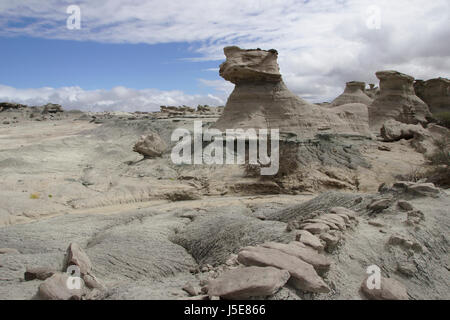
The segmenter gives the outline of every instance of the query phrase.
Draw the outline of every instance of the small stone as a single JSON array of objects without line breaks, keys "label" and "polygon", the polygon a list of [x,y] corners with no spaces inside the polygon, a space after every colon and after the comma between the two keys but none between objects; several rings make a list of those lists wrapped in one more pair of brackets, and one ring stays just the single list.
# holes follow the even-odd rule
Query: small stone
[{"label": "small stone", "polygon": [[393,150],[389,147],[384,145],[380,145],[382,146],[378,146],[378,150],[383,151],[389,151]]},{"label": "small stone", "polygon": [[94,276],[92,274],[88,274],[83,276],[83,279],[87,287],[93,289],[97,289],[101,291],[106,291],[106,286],[99,280]]},{"label": "small stone", "polygon": [[369,223],[367,224],[377,227],[384,227],[384,224],[378,221],[373,220],[371,220],[367,222]]},{"label": "small stone", "polygon": [[89,258],[82,248],[76,243],[71,243],[67,249],[65,261],[64,266],[64,272],[70,265],[75,265],[79,267],[81,275],[89,274],[92,268],[91,262]]},{"label": "small stone", "polygon": [[413,263],[407,262],[398,262],[397,265],[397,271],[405,275],[406,276],[410,277],[412,276],[418,271],[416,267]]},{"label": "small stone", "polygon": [[405,211],[410,211],[414,209],[412,204],[407,201],[403,200],[399,200],[397,204],[398,204],[399,208],[400,208]]},{"label": "small stone", "polygon": [[188,283],[185,284],[182,289],[183,290],[189,294],[190,296],[194,296],[198,295],[198,290],[196,290],[192,284],[188,282]]},{"label": "small stone", "polygon": [[325,233],[320,235],[320,239],[322,239],[326,244],[326,251],[330,253],[334,251],[337,247],[341,238],[338,234]]},{"label": "small stone", "polygon": [[27,267],[25,274],[24,272],[24,277],[25,281],[28,281],[36,279],[41,280],[45,280],[50,277],[57,273],[56,271],[46,267],[38,267],[34,268],[30,267],[30,268]]},{"label": "small stone", "polygon": [[421,184],[416,184],[409,187],[409,191],[419,195],[426,196],[437,197],[440,193],[440,192],[439,188],[436,188],[433,183],[419,183]]},{"label": "small stone", "polygon": [[381,277],[380,289],[370,289],[367,284],[368,278],[364,280],[361,286],[361,289],[365,296],[370,300],[407,300],[409,299],[406,288],[399,282],[393,279]]},{"label": "small stone", "polygon": [[372,211],[375,212],[380,212],[388,208],[391,204],[391,199],[379,199],[381,200],[376,200],[369,204],[367,208]]}]

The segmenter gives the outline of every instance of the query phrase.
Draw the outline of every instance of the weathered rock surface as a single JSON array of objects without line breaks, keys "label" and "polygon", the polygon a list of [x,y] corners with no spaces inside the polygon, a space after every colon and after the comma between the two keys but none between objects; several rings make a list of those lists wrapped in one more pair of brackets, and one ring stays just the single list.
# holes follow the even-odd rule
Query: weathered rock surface
[{"label": "weathered rock surface", "polygon": [[83,281],[80,282],[80,289],[69,289],[68,282],[70,281],[68,273],[57,273],[52,276],[39,285],[38,295],[41,299],[48,300],[80,300],[85,293]]},{"label": "weathered rock surface", "polygon": [[446,139],[450,139],[450,130],[432,123],[425,129],[419,124],[416,125],[412,124],[405,124],[391,119],[386,121],[382,126],[380,130],[381,135],[385,142],[391,142],[398,141],[402,139],[410,140],[411,146],[418,152],[430,155],[436,150],[436,141],[443,141]]},{"label": "weathered rock surface", "polygon": [[366,105],[370,105],[374,100],[368,96],[365,92],[365,88],[366,84],[363,82],[351,81],[353,82],[347,82],[344,92],[334,100],[332,101],[331,106],[332,107],[348,104],[355,103],[361,103]]},{"label": "weathered rock surface", "polygon": [[44,105],[43,108],[43,112],[44,114],[51,113],[57,113],[62,112],[64,111],[61,105],[57,104],[47,103],[49,104]]},{"label": "weathered rock surface", "polygon": [[450,80],[445,78],[436,78],[425,81],[421,80],[416,80],[414,84],[414,88],[417,96],[423,100],[429,107],[431,114],[437,114],[450,111]]},{"label": "weathered rock surface", "polygon": [[373,300],[409,300],[409,296],[408,296],[406,288],[399,282],[393,279],[389,278],[381,277],[381,282],[380,289],[369,289],[367,282],[367,277],[363,282],[361,286],[361,290],[368,299]]},{"label": "weathered rock surface", "polygon": [[277,292],[290,279],[290,274],[287,270],[282,270],[272,267],[245,267],[227,271],[215,279],[209,282],[208,287],[208,296],[219,296],[225,299],[247,299],[253,297],[261,297],[270,296]]},{"label": "weathered rock surface", "polygon": [[141,136],[139,140],[135,144],[133,150],[134,151],[141,154],[146,158],[152,158],[161,156],[163,152],[167,149],[167,145],[165,143],[157,133],[151,133],[146,135]]},{"label": "weathered rock surface", "polygon": [[323,251],[324,247],[319,238],[314,235],[306,230],[299,230],[296,236],[296,240],[315,249],[319,251]]},{"label": "weathered rock surface", "polygon": [[64,272],[69,266],[74,265],[79,267],[81,275],[86,275],[90,273],[92,269],[92,264],[89,258],[82,248],[76,243],[71,243],[68,248],[66,254],[64,265]]},{"label": "weathered rock surface", "polygon": [[322,254],[319,253],[315,250],[307,246],[302,244],[301,242],[294,241],[288,244],[272,242],[268,242],[261,245],[262,247],[267,248],[278,250],[285,253],[296,257],[310,264],[315,268],[317,272],[322,273],[328,271],[332,262]]},{"label": "weathered rock surface", "polygon": [[17,249],[11,248],[0,248],[0,254],[20,254],[20,253]]},{"label": "weathered rock surface", "polygon": [[380,93],[369,107],[369,125],[372,130],[379,130],[385,121],[392,119],[408,124],[427,123],[427,117],[431,116],[428,106],[420,98],[415,95],[413,84],[414,78],[396,71],[380,71],[375,74],[380,80]]},{"label": "weathered rock surface", "polygon": [[299,289],[311,292],[320,292],[324,293],[329,292],[329,288],[311,265],[296,257],[274,249],[258,247],[245,247],[238,253],[238,260],[243,264],[249,266],[271,266],[289,271],[291,278],[291,283]]},{"label": "weathered rock surface", "polygon": [[27,267],[25,274],[24,272],[24,277],[25,281],[28,281],[36,279],[41,280],[45,280],[53,275],[58,272],[56,271],[46,267]]},{"label": "weathered rock surface", "polygon": [[[356,129],[346,118],[342,118],[332,109],[321,107],[305,101],[288,90],[281,77],[277,62],[278,53],[274,50],[244,50],[237,47],[225,47],[224,52],[227,59],[220,67],[220,75],[235,84],[235,89],[229,97],[223,113],[214,126],[221,130],[239,128],[247,129],[252,128],[256,129],[277,128],[283,133],[291,133],[306,138],[312,137],[319,132],[362,135],[369,136],[370,134],[367,125],[361,130],[359,125]],[[355,113],[354,117],[359,116]]]}]

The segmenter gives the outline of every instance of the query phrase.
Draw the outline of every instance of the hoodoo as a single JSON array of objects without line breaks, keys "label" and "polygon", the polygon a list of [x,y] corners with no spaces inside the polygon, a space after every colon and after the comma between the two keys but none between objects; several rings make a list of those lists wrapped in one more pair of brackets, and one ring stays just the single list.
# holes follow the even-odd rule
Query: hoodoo
[{"label": "hoodoo", "polygon": [[365,88],[366,84],[363,82],[352,81],[347,83],[344,92],[334,100],[332,101],[331,106],[333,107],[351,103],[361,103],[366,105],[370,105],[373,101],[365,92]]},{"label": "hoodoo", "polygon": [[383,124],[386,120],[392,119],[409,124],[426,123],[427,119],[431,114],[427,105],[418,97],[415,94],[413,86],[414,78],[408,75],[395,71],[380,71],[375,74],[380,81],[380,93],[369,107],[369,124],[371,129],[376,130],[380,129]]},{"label": "hoodoo", "polygon": [[[350,110],[337,110],[321,107],[308,102],[293,94],[286,86],[282,79],[277,61],[278,53],[275,49],[267,50],[255,49],[245,50],[235,46],[223,48],[227,60],[220,67],[220,75],[225,79],[235,84],[234,90],[229,97],[223,113],[214,126],[221,130],[240,128],[252,128],[256,129],[271,128],[279,128],[281,133],[292,133],[303,138],[310,138],[319,132],[365,135],[369,135],[368,127],[364,120],[353,122],[348,121]],[[361,103],[351,107],[358,110],[357,117],[361,114],[367,114],[367,107]]]}]

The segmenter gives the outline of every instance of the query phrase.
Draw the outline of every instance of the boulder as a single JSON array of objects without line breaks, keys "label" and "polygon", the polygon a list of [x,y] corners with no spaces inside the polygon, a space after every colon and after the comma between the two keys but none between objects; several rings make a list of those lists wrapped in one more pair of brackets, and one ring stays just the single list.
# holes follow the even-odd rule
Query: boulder
[{"label": "boulder", "polygon": [[208,287],[208,296],[219,296],[225,299],[247,299],[253,297],[261,297],[270,296],[277,292],[282,287],[286,284],[290,277],[290,273],[285,270],[281,270],[274,267],[259,267],[254,266],[250,267],[245,267],[226,271],[217,278],[209,282]]},{"label": "boulder", "polygon": [[367,283],[368,277],[364,280],[361,286],[361,290],[368,299],[373,300],[409,300],[406,288],[399,282],[391,278],[387,278],[381,277],[380,289],[370,289]]},{"label": "boulder", "polygon": [[17,249],[11,248],[0,248],[0,254],[20,254],[20,253]]},{"label": "boulder", "polygon": [[390,119],[384,122],[380,130],[381,135],[384,141],[389,142],[398,141],[402,139],[407,139],[405,140],[412,139],[418,135],[425,135],[427,134],[426,130],[421,125],[407,124],[402,123],[392,119]]},{"label": "boulder", "polygon": [[146,158],[151,158],[160,157],[167,148],[166,144],[164,142],[161,138],[157,133],[149,133],[149,134],[141,136],[139,140],[134,144],[133,151],[141,154]]},{"label": "boulder", "polygon": [[399,200],[397,203],[398,207],[403,210],[406,211],[410,211],[414,209],[413,205],[409,202],[404,200]]},{"label": "boulder", "polygon": [[375,74],[380,80],[380,93],[376,98],[369,106],[369,124],[371,129],[375,131],[379,130],[385,121],[392,119],[403,123],[412,124],[422,123],[423,124],[428,123],[427,118],[431,116],[428,106],[420,98],[415,95],[413,84],[414,78],[408,75],[395,71],[380,71]]},{"label": "boulder", "polygon": [[7,102],[3,102],[1,103],[0,104],[0,112],[8,110],[17,110],[25,108],[27,108],[27,106],[25,105],[14,103]]},{"label": "boulder", "polygon": [[364,124],[364,120],[358,120],[357,127],[349,118],[358,118],[361,111],[361,106],[358,110],[358,114],[350,115],[351,110],[346,110],[343,119],[338,111],[313,104],[301,99],[287,88],[282,79],[277,62],[278,54],[276,50],[245,50],[234,46],[224,48],[226,60],[220,67],[220,75],[225,79],[235,84],[235,88],[229,97],[223,113],[213,127],[221,130],[241,128],[266,129],[275,128],[280,130],[280,133],[293,134],[305,138],[312,138],[319,132],[370,136],[367,123]]},{"label": "boulder", "polygon": [[290,281],[292,285],[301,290],[318,293],[325,293],[329,292],[329,288],[311,265],[298,258],[275,249],[256,247],[245,247],[238,253],[238,261],[243,264],[249,266],[270,266],[289,271],[291,277]]},{"label": "boulder", "polygon": [[441,141],[446,139],[450,139],[450,130],[435,124],[430,124],[425,130],[421,125],[405,124],[391,119],[386,121],[382,126],[380,130],[381,135],[384,141],[389,142],[398,141],[402,139],[410,140],[411,146],[418,152],[430,155],[436,151],[436,141]]},{"label": "boulder", "polygon": [[343,93],[331,102],[331,106],[329,107],[334,107],[347,104],[358,103],[369,105],[372,103],[373,99],[368,96],[365,92],[365,88],[366,84],[363,82],[352,81],[346,83],[345,89]]},{"label": "boulder", "polygon": [[92,269],[92,265],[90,259],[81,247],[76,243],[71,243],[68,248],[66,254],[64,265],[64,272],[70,265],[75,265],[79,267],[81,276],[86,275],[90,273]]},{"label": "boulder", "polygon": [[285,253],[296,257],[312,265],[318,273],[323,273],[328,271],[332,262],[322,254],[319,253],[314,249],[302,244],[301,242],[293,241],[292,243],[286,244],[274,242],[268,242],[261,245],[262,247],[267,248],[278,250]]},{"label": "boulder", "polygon": [[301,226],[301,230],[305,230],[313,234],[319,234],[324,233],[330,230],[329,224],[328,226],[327,224],[320,222],[316,222],[318,223],[307,223]]},{"label": "boulder", "polygon": [[69,275],[66,273],[55,273],[54,275],[47,279],[39,285],[38,295],[41,299],[48,300],[81,300],[82,296],[86,293],[83,282],[81,280],[80,285],[81,285],[79,289],[69,289],[68,283],[69,279]]}]

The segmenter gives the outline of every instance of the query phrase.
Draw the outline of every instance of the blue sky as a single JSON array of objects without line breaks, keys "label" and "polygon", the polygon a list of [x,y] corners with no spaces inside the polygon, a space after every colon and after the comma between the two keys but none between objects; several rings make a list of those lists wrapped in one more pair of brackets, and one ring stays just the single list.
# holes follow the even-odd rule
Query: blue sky
[{"label": "blue sky", "polygon": [[[223,105],[234,86],[218,76],[218,67],[224,59],[223,46],[234,45],[246,48],[278,49],[280,70],[287,85],[296,95],[314,102],[330,101],[341,93],[347,81],[361,81],[378,84],[375,71],[393,69],[421,79],[450,76],[450,27],[450,4],[448,0],[255,0],[173,0],[169,1],[149,0],[13,0],[0,0],[0,101],[12,101],[34,105],[50,102],[62,104],[66,109],[75,108],[87,110],[157,110],[160,105]],[[74,4],[78,5],[81,13],[81,30],[70,30],[65,26],[68,18],[67,8]]]},{"label": "blue sky", "polygon": [[19,88],[25,88],[79,86],[86,90],[101,89],[110,89],[117,86],[123,86],[137,89],[156,88],[163,90],[179,89],[189,94],[201,93],[205,94],[212,90],[196,79],[220,80],[218,71],[212,70],[218,68],[219,61],[192,61],[188,59],[200,56],[191,50],[192,45],[186,43],[148,44],[120,44],[98,43],[90,41],[58,40],[24,37],[16,37],[12,38],[0,37],[0,71],[0,83]]}]

